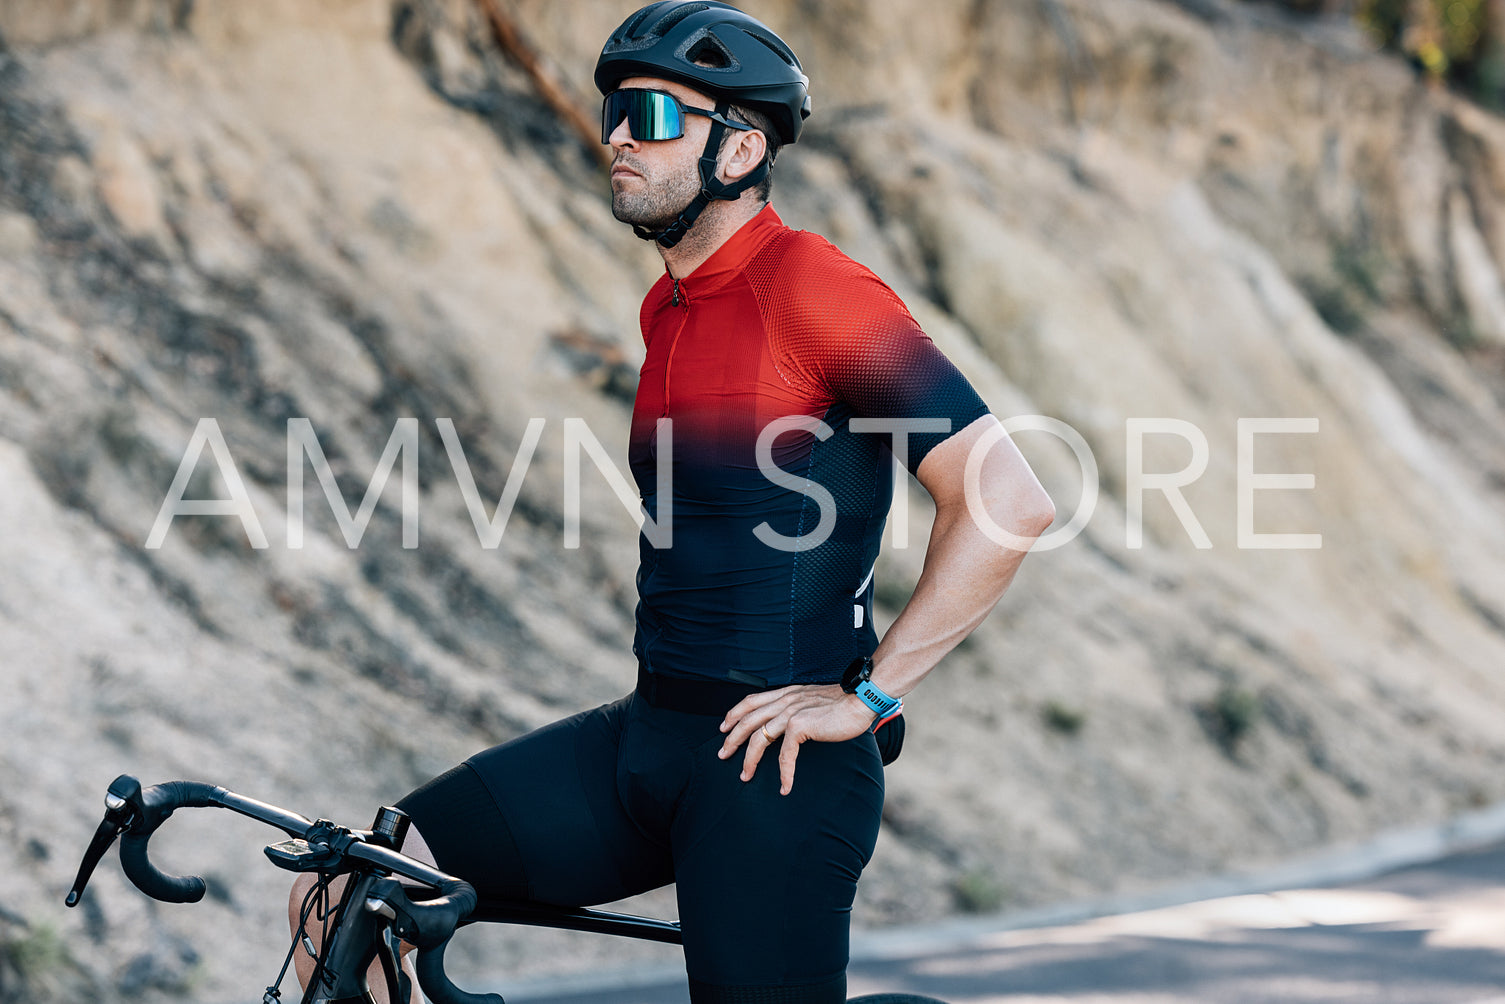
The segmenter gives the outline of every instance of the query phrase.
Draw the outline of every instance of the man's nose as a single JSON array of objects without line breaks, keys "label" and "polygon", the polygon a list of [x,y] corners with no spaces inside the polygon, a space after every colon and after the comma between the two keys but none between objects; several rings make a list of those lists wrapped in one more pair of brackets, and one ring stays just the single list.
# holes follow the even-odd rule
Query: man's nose
[{"label": "man's nose", "polygon": [[625,115],[609,135],[609,143],[615,149],[630,149],[635,150],[639,148],[638,142],[631,134],[628,124],[628,120]]}]

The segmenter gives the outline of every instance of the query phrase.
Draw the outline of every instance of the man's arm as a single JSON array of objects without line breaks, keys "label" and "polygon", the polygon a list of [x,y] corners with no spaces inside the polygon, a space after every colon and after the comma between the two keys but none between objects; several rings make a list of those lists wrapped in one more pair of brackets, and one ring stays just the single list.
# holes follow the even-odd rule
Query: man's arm
[{"label": "man's arm", "polygon": [[[873,683],[891,696],[901,697],[911,692],[936,664],[986,617],[1011,583],[1028,547],[1054,520],[1054,506],[1013,442],[1004,433],[981,462],[976,501],[995,525],[1019,539],[1020,547],[1004,547],[989,537],[974,519],[967,500],[966,469],[972,450],[984,436],[999,437],[997,418],[986,414],[932,449],[916,470],[916,476],[935,501],[936,515],[921,577],[912,596],[874,654]],[[842,741],[853,738],[872,726],[873,714],[860,699],[834,686],[793,686],[750,696],[729,711],[721,727],[728,734],[720,754],[725,759],[747,742],[742,778],[749,781],[771,739],[782,739],[779,757],[782,793],[792,789],[799,744],[805,741]]]},{"label": "man's arm", "polygon": [[[916,469],[916,476],[935,501],[936,514],[921,576],[911,598],[874,653],[873,683],[885,692],[899,698],[912,691],[934,666],[986,618],[1012,581],[1027,552],[998,544],[985,534],[967,505],[964,476],[968,458],[979,440],[1000,423],[988,414],[934,448]],[[997,526],[1023,541],[1033,542],[1054,520],[1054,506],[1012,440],[1005,434],[990,450],[982,464],[978,488],[982,508]]]}]

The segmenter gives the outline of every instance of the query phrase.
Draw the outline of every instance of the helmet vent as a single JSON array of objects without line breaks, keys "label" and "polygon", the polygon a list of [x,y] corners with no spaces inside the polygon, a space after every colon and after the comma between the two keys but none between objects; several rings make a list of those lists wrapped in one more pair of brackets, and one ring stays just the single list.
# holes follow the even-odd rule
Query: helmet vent
[{"label": "helmet vent", "polygon": [[668,33],[674,26],[687,17],[710,9],[710,5],[705,3],[684,3],[667,13],[652,26],[649,33],[658,36],[662,36]]},{"label": "helmet vent", "polygon": [[654,9],[650,6],[642,9],[617,31],[613,37],[613,41],[625,40],[633,38],[637,29]]},{"label": "helmet vent", "polygon": [[736,59],[713,33],[705,31],[697,38],[693,39],[684,51],[684,58],[700,67],[712,69],[736,69],[739,63]]},{"label": "helmet vent", "polygon": [[784,62],[792,67],[799,68],[800,64],[791,51],[779,40],[749,27],[745,26],[738,26],[743,32],[762,43],[776,54]]}]

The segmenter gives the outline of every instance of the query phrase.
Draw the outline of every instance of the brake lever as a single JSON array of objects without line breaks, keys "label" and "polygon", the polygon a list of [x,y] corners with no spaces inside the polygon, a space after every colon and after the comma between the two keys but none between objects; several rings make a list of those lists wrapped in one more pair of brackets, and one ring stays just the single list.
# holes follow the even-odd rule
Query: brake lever
[{"label": "brake lever", "polygon": [[111,784],[105,797],[106,813],[82,859],[78,873],[65,901],[67,907],[76,907],[95,869],[118,835],[128,829],[139,811],[140,783],[133,777],[122,775]]},{"label": "brake lever", "polygon": [[394,1001],[408,1001],[411,996],[410,980],[402,970],[401,965],[400,941],[389,923],[383,927],[380,949],[378,953],[384,978],[386,978],[389,1000]]},{"label": "brake lever", "polygon": [[389,929],[403,940],[418,947],[417,973],[419,985],[428,999],[438,1004],[506,1004],[501,996],[494,994],[471,994],[455,986],[444,971],[444,952],[459,922],[471,913],[476,904],[476,893],[469,884],[450,878],[443,887],[448,892],[438,900],[415,904],[410,900],[401,884],[392,878],[382,878],[372,884],[363,905],[365,910],[385,918]]}]

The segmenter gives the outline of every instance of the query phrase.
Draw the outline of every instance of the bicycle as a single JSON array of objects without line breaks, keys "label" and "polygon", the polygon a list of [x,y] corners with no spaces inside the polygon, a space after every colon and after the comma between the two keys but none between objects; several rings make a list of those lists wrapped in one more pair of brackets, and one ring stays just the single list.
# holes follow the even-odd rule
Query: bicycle
[{"label": "bicycle", "polygon": [[[682,945],[680,923],[589,909],[516,902],[481,901],[468,883],[400,853],[408,818],[394,807],[381,807],[370,829],[354,829],[323,819],[317,820],[201,782],[173,781],[142,788],[137,778],[122,774],[107,788],[105,815],[84,855],[65,905],[76,907],[96,867],[119,836],[121,866],[128,879],[146,895],[165,902],[190,903],[200,901],[208,888],[202,877],[168,875],[149,861],[148,844],[153,833],[179,808],[215,807],[227,809],[282,830],[290,839],[265,847],[265,855],[277,866],[294,873],[316,873],[319,878],[303,904],[299,926],[277,979],[263,992],[262,1004],[280,1004],[282,983],[300,945],[316,962],[301,1004],[373,1004],[366,973],[379,961],[390,1001],[407,1001],[412,989],[401,966],[400,941],[416,946],[416,971],[420,988],[433,1004],[506,1004],[499,994],[466,992],[451,982],[444,968],[444,952],[457,928],[478,923],[520,924],[604,934]],[[851,999],[847,1004],[945,1004],[933,998],[903,993],[879,993]],[[323,940],[316,952],[308,933],[310,917],[322,902]],[[330,885],[339,876],[349,876],[336,905],[329,907]],[[419,885],[404,886],[399,877]]]}]

